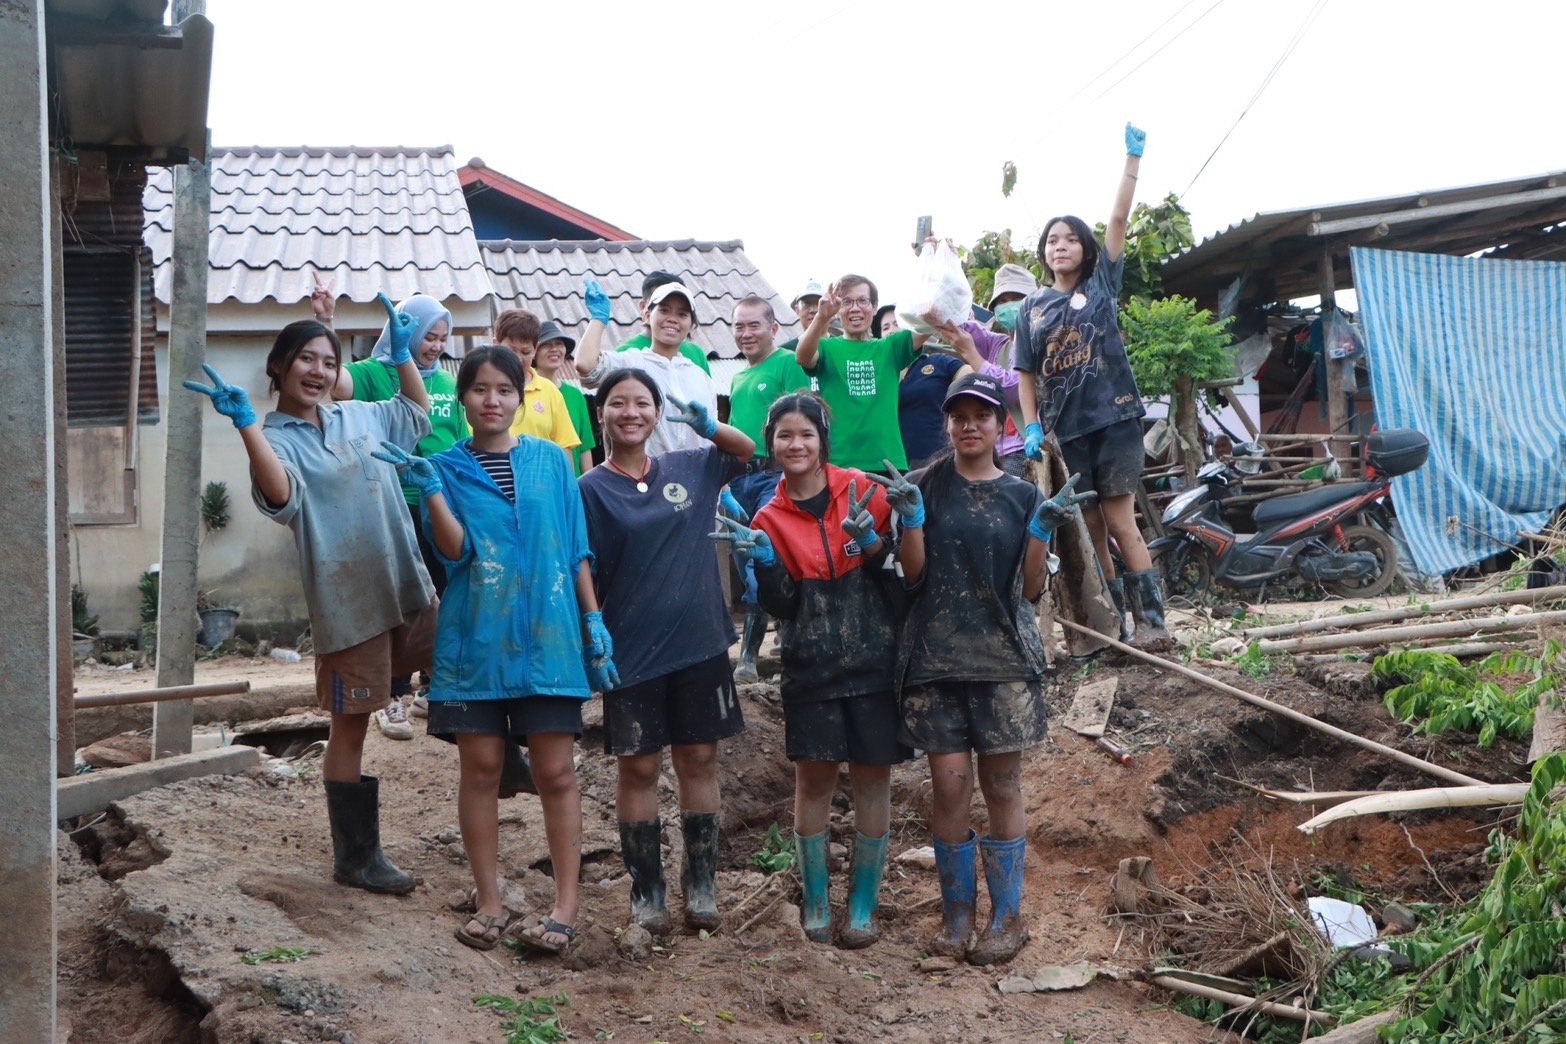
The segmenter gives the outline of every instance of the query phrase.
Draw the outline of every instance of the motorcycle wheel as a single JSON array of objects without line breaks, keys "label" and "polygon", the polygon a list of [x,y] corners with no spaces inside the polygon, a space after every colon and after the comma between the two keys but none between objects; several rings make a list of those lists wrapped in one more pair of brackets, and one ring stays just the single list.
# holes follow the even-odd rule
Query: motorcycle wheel
[{"label": "motorcycle wheel", "polygon": [[1341,528],[1346,552],[1368,551],[1376,556],[1380,565],[1376,573],[1363,579],[1332,582],[1323,585],[1328,591],[1346,598],[1360,598],[1380,595],[1389,587],[1395,577],[1398,559],[1396,544],[1390,536],[1380,529],[1366,525],[1349,525]]},{"label": "motorcycle wheel", "polygon": [[1154,565],[1160,569],[1164,584],[1166,597],[1173,604],[1177,598],[1181,604],[1175,607],[1191,608],[1199,604],[1201,598],[1210,588],[1212,580],[1211,566],[1207,554],[1187,543],[1180,543],[1164,549],[1154,558]]}]

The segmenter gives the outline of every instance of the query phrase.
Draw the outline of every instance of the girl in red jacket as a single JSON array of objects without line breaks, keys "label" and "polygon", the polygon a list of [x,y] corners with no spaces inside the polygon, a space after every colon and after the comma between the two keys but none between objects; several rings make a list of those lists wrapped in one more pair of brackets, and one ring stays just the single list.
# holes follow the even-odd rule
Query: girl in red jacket
[{"label": "girl in red jacket", "polygon": [[838,945],[851,949],[869,946],[879,938],[874,915],[888,851],[891,767],[912,754],[899,740],[901,720],[893,690],[894,590],[900,590],[890,563],[890,510],[885,495],[860,471],[829,466],[829,424],[824,403],[813,395],[798,393],[780,398],[770,409],[765,431],[768,451],[784,472],[775,499],[757,513],[751,530],[729,518],[718,519],[727,529],[720,534],[754,562],[761,604],[787,625],[781,631],[782,682],[787,754],[796,771],[795,817],[796,847],[803,891],[802,918],[806,936],[819,943],[830,939],[827,860],[828,818],[840,763],[847,762],[854,795],[856,829],[846,921],[839,927]]}]

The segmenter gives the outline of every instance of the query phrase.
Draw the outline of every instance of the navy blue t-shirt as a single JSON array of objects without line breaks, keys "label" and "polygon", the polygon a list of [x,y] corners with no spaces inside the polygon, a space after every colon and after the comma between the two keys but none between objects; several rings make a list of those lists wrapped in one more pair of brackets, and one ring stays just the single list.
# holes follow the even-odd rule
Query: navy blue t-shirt
[{"label": "navy blue t-shirt", "polygon": [[1111,263],[1101,255],[1091,278],[1069,295],[1045,286],[1027,297],[1020,309],[1012,360],[1015,369],[1037,375],[1039,419],[1046,432],[1053,431],[1063,443],[1146,413],[1134,379],[1116,318],[1125,256]]},{"label": "navy blue t-shirt", "polygon": [[596,559],[594,573],[596,593],[614,644],[614,659],[622,688],[663,676],[726,653],[737,637],[724,600],[712,532],[721,487],[744,472],[745,463],[710,445],[705,448],[673,451],[651,459],[644,480],[647,492],[637,490],[637,482],[604,464],[587,471],[579,480],[585,510],[589,542]]},{"label": "navy blue t-shirt", "polygon": [[917,357],[908,368],[899,386],[899,425],[905,452],[910,462],[929,458],[947,446],[942,406],[948,387],[963,364],[959,359],[941,354],[924,353]]}]

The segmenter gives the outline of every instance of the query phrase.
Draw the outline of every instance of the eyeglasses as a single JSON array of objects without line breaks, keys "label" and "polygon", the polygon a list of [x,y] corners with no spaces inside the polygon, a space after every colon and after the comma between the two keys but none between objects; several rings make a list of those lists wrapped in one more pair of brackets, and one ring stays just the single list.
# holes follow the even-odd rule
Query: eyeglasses
[{"label": "eyeglasses", "polygon": [[845,299],[841,302],[841,306],[846,309],[850,308],[867,309],[871,308],[873,303],[868,297],[858,297],[857,298]]}]

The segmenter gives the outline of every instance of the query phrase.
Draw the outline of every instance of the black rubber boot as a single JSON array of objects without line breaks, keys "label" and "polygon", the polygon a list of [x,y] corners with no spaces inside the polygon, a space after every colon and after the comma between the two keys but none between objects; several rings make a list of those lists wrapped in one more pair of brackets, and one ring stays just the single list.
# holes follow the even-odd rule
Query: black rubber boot
[{"label": "black rubber boot", "polygon": [[1156,568],[1135,573],[1127,573],[1125,579],[1130,583],[1131,605],[1136,627],[1130,643],[1143,650],[1153,652],[1170,650],[1174,644],[1172,637],[1167,630],[1160,571]]},{"label": "black rubber boot", "polygon": [[718,817],[716,813],[681,812],[685,853],[681,882],[685,903],[685,925],[696,930],[718,928],[720,921],[716,900],[715,874],[718,855],[719,835]]},{"label": "black rubber boot", "polygon": [[519,793],[538,794],[538,789],[532,775],[530,761],[527,752],[513,740],[507,737],[504,763],[499,782],[499,797],[503,799],[514,797]]},{"label": "black rubber boot", "polygon": [[334,850],[334,880],[340,884],[385,894],[407,894],[416,887],[416,879],[390,862],[381,850],[378,811],[378,777],[361,775],[359,783],[326,781],[324,785]]},{"label": "black rubber boot", "polygon": [[1106,581],[1120,625],[1119,638],[1122,642],[1130,642],[1134,633],[1134,629],[1128,609],[1124,577],[1118,576]]},{"label": "black rubber boot", "polygon": [[619,823],[623,859],[632,879],[631,906],[633,920],[654,935],[668,935],[671,925],[666,906],[666,891],[661,856],[661,820]]},{"label": "black rubber boot", "polygon": [[743,632],[740,658],[735,670],[735,681],[741,683],[751,683],[759,680],[757,661],[760,649],[765,637],[767,626],[767,616],[764,609],[758,605],[747,606]]}]

